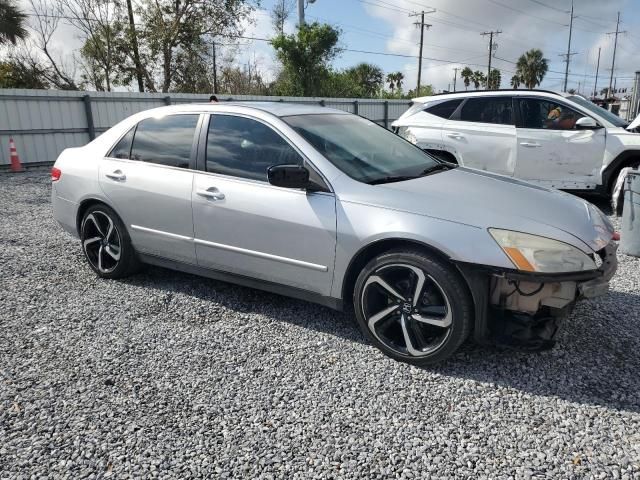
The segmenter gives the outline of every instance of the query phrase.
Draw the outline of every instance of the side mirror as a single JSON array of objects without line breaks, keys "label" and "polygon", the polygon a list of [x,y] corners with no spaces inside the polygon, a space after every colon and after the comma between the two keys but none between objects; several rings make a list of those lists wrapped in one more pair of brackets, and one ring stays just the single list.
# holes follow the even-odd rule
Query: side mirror
[{"label": "side mirror", "polygon": [[600,128],[600,127],[594,119],[590,117],[585,116],[577,120],[575,124],[575,128],[579,130],[591,130]]},{"label": "side mirror", "polygon": [[309,171],[301,165],[273,165],[267,169],[268,180],[271,185],[287,188],[307,188],[309,185]]}]

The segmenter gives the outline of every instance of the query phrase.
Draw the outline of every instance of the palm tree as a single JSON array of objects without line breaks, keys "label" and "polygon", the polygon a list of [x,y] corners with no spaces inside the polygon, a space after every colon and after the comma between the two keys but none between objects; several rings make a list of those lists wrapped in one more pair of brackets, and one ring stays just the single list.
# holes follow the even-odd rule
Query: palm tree
[{"label": "palm tree", "polygon": [[391,91],[394,92],[396,88],[399,89],[401,88],[403,79],[404,79],[404,75],[400,72],[394,72],[388,74],[386,79],[389,84]]},{"label": "palm tree", "polygon": [[486,78],[487,88],[490,90],[496,90],[500,89],[502,79],[500,70],[496,69],[492,69],[487,80]]},{"label": "palm tree", "polygon": [[519,57],[516,66],[516,73],[520,78],[522,82],[527,88],[532,89],[539,85],[548,71],[548,60],[543,56],[543,52],[538,49],[531,49]]},{"label": "palm tree", "polygon": [[0,45],[10,43],[14,45],[16,44],[18,40],[23,40],[27,37],[28,33],[25,26],[27,15],[21,11],[13,4],[11,0],[0,0]]},{"label": "palm tree", "polygon": [[512,88],[517,89],[518,89],[521,83],[521,81],[520,77],[516,74],[511,77],[511,81],[510,81]]},{"label": "palm tree", "polygon": [[472,80],[473,76],[473,72],[471,68],[467,66],[460,73],[462,79],[463,79],[465,87],[465,90],[468,90],[468,88]]},{"label": "palm tree", "polygon": [[366,63],[363,62],[346,70],[347,75],[359,88],[362,96],[366,98],[375,96],[383,84],[384,78],[383,71],[378,66]]},{"label": "palm tree", "polygon": [[479,89],[480,85],[484,84],[486,82],[486,78],[484,74],[480,71],[477,71],[473,72],[472,80],[474,84],[475,90]]}]

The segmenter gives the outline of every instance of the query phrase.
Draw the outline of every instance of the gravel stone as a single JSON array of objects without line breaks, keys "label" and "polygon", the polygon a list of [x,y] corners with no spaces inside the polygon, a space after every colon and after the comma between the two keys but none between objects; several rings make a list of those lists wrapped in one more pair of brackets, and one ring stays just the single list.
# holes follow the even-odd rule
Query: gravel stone
[{"label": "gravel stone", "polygon": [[153,267],[123,281],[99,280],[84,261],[78,241],[62,231],[51,216],[49,175],[42,169],[19,174],[0,173],[0,478],[305,478],[483,478],[487,479],[596,478],[640,480],[640,259],[620,255],[620,269],[607,296],[578,304],[554,350],[532,355],[466,344],[449,362],[422,370],[387,358],[364,340],[351,316],[297,300]]}]

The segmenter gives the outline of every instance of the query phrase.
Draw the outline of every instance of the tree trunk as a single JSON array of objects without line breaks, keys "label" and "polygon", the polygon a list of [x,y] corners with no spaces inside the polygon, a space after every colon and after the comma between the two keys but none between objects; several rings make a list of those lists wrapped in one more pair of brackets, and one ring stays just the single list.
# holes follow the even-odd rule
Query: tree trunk
[{"label": "tree trunk", "polygon": [[166,94],[169,90],[171,83],[171,58],[172,56],[171,51],[171,47],[165,46],[163,53],[163,85],[162,92]]},{"label": "tree trunk", "polygon": [[129,24],[131,32],[132,44],[134,61],[138,86],[140,92],[144,92],[144,86],[142,66],[140,60],[138,43],[137,36],[134,19],[132,4],[132,0],[127,0],[127,7],[129,20]]}]

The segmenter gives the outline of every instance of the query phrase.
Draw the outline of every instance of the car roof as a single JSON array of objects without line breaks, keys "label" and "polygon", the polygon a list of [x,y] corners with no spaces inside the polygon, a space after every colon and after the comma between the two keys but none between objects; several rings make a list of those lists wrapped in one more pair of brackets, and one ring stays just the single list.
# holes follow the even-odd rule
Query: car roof
[{"label": "car roof", "polygon": [[516,95],[539,96],[547,96],[551,95],[563,97],[569,96],[567,94],[549,90],[531,89],[502,89],[500,90],[480,90],[453,92],[445,93],[434,95],[415,98],[411,101],[416,102],[425,103],[430,101],[439,100],[463,98],[479,96],[512,96]]},{"label": "car roof", "polygon": [[215,103],[197,103],[179,104],[153,109],[156,112],[165,114],[191,112],[215,112],[244,111],[248,113],[253,110],[259,110],[280,117],[295,115],[320,114],[348,114],[348,112],[321,106],[314,101],[313,104],[303,103],[294,103],[275,101],[223,101]]}]

